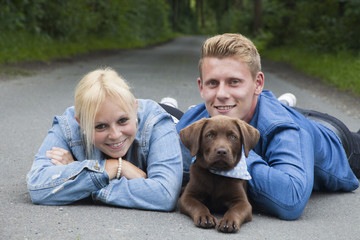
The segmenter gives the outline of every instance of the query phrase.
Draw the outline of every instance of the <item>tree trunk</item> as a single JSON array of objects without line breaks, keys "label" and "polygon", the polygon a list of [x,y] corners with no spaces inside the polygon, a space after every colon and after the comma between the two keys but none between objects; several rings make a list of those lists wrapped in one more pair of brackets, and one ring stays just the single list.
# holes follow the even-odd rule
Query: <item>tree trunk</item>
[{"label": "tree trunk", "polygon": [[262,1],[260,0],[254,0],[254,17],[253,34],[256,36],[259,32],[262,26]]},{"label": "tree trunk", "polygon": [[200,18],[200,20],[201,28],[205,28],[204,10],[204,1],[202,0],[196,0],[196,11],[198,15]]}]

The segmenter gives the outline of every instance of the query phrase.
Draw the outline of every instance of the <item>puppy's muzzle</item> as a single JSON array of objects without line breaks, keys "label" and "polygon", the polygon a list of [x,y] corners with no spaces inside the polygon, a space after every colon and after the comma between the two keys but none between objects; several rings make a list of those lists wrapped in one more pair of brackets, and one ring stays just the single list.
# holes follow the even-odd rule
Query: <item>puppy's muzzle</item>
[{"label": "puppy's muzzle", "polygon": [[218,170],[229,170],[233,168],[234,168],[234,162],[230,153],[229,149],[221,147],[218,148],[217,147],[210,158],[212,163],[211,164],[211,168]]},{"label": "puppy's muzzle", "polygon": [[220,148],[216,149],[216,155],[220,157],[225,157],[227,156],[229,151],[227,150],[229,149],[223,148]]}]

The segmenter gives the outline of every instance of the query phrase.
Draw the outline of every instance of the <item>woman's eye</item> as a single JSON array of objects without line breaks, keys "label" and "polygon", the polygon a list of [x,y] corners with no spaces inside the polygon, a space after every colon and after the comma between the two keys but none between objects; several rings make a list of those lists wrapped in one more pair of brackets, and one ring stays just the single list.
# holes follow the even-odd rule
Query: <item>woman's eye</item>
[{"label": "woman's eye", "polygon": [[128,122],[127,121],[130,119],[126,118],[122,118],[118,121],[120,124],[124,124]]},{"label": "woman's eye", "polygon": [[99,124],[95,126],[95,129],[98,130],[102,130],[106,128],[106,125],[104,124]]}]

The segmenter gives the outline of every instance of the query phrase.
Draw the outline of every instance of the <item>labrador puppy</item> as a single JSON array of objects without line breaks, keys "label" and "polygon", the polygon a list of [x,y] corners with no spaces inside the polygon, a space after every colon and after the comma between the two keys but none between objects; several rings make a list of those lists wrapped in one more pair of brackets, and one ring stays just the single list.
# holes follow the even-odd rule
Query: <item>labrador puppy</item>
[{"label": "labrador puppy", "polygon": [[[192,156],[196,156],[196,161],[190,166],[190,179],[181,196],[179,202],[181,212],[191,217],[197,227],[206,228],[216,228],[222,232],[237,232],[242,224],[252,220],[252,208],[248,200],[246,193],[246,180],[217,175],[208,170],[213,169],[223,171],[228,171],[232,169],[239,163],[243,149],[246,157],[248,157],[249,152],[258,142],[260,135],[257,130],[245,122],[241,120],[220,115],[207,119],[202,119],[192,124],[180,131],[180,137],[182,142],[190,151]],[[222,219],[219,221],[209,212],[222,212],[226,211]]]}]

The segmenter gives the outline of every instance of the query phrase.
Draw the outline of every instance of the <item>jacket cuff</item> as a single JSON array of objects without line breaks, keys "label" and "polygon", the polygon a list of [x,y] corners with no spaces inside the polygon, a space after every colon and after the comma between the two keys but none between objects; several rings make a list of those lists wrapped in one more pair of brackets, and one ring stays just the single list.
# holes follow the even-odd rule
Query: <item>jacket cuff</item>
[{"label": "jacket cuff", "polygon": [[105,170],[105,160],[98,160],[94,161],[89,161],[89,163],[87,167],[90,171],[90,175],[93,182],[95,186],[99,189],[106,187],[109,183],[109,177]]}]

